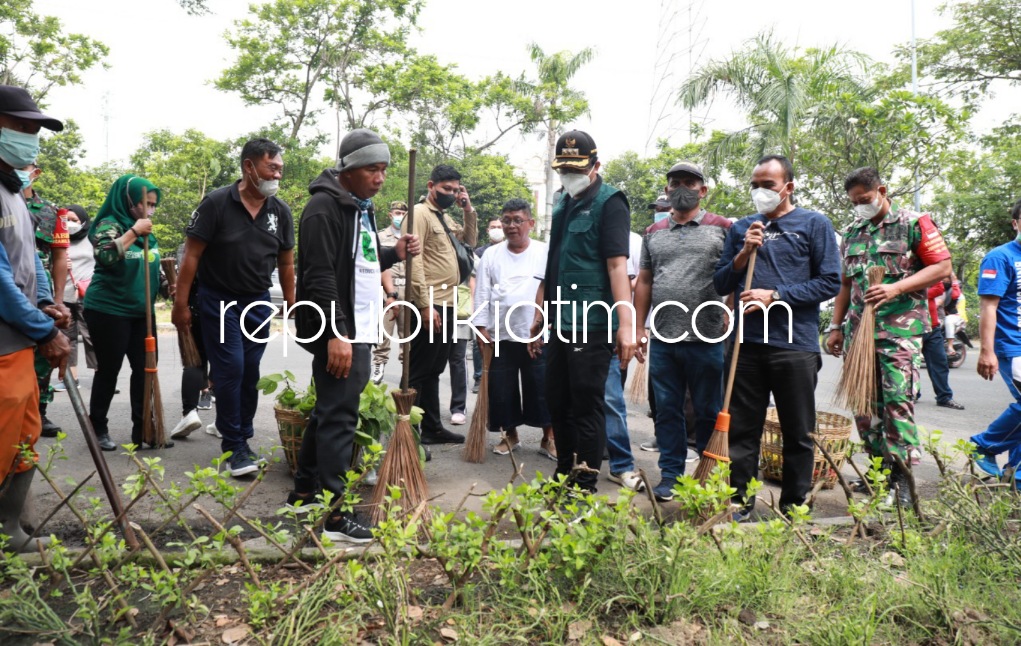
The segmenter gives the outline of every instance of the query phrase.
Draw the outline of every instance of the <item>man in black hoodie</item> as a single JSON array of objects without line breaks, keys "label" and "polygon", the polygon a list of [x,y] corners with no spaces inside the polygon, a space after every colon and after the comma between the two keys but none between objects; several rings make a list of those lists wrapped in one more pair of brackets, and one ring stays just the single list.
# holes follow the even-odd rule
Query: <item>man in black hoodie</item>
[{"label": "man in black hoodie", "polygon": [[[345,492],[344,473],[350,469],[360,396],[369,378],[371,345],[378,343],[382,272],[410,253],[419,253],[417,236],[402,236],[392,248],[380,246],[371,198],[382,188],[390,158],[388,147],[373,130],[356,129],[345,136],[340,145],[337,169],[326,169],[309,187],[311,196],[300,218],[297,301],[303,304],[295,310],[298,341],[313,354],[312,370],[318,398],[302,440],[293,492],[288,496],[287,506],[298,512],[317,504],[316,481],[338,501]],[[334,541],[367,542],[373,537],[370,528],[360,522],[349,506],[342,506],[325,521],[323,536]]]}]

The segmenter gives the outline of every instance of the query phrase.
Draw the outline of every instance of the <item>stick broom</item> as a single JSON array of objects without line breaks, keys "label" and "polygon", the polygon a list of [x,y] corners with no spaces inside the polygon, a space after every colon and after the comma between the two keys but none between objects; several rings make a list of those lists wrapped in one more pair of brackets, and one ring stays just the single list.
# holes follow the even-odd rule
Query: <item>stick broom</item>
[{"label": "stick broom", "polygon": [[[189,328],[182,329],[178,329],[178,344],[183,366],[187,368],[199,367],[202,363],[195,341]],[[169,283],[170,284],[176,286],[177,278],[177,273],[176,260],[172,258],[165,258],[161,260],[161,265]]]},{"label": "stick broom", "polygon": [[[143,441],[154,447],[162,448],[167,444],[164,426],[163,411],[157,371],[156,340],[153,333],[152,318],[152,306],[148,234],[143,239],[143,250],[144,254],[142,268],[144,276],[144,282],[146,305],[145,313],[147,334],[145,340],[145,371],[143,403]],[[147,190],[143,187],[141,200],[143,204],[146,202]]]},{"label": "stick broom", "polygon": [[[410,414],[418,393],[408,386],[410,362],[410,316],[405,316],[403,321],[404,355],[401,390],[392,392],[398,416],[393,435],[378,471],[378,480],[371,497],[373,519],[378,522],[386,516],[385,499],[392,487],[400,487],[402,494],[398,502],[404,513],[412,513],[428,496],[428,488],[419,454],[419,446],[410,422]],[[412,148],[409,152],[409,169],[407,231],[413,233],[415,195],[416,149]],[[407,299],[412,293],[412,255],[408,253],[405,262],[405,293]]]}]

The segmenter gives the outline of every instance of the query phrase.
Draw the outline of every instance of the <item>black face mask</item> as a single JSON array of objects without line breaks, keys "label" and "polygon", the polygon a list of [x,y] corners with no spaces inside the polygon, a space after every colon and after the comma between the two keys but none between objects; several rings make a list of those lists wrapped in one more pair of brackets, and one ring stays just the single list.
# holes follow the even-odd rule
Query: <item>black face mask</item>
[{"label": "black face mask", "polygon": [[700,191],[690,189],[684,186],[680,186],[670,194],[670,200],[671,206],[676,212],[685,213],[690,211],[698,206],[700,202]]},{"label": "black face mask", "polygon": [[444,193],[437,191],[434,198],[437,205],[442,209],[446,209],[453,205],[457,195],[453,193]]}]

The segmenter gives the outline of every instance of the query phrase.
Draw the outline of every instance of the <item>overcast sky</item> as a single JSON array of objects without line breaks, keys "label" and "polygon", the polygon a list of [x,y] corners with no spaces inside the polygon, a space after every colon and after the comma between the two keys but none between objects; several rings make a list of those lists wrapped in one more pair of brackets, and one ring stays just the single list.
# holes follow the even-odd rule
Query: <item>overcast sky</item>
[{"label": "overcast sky", "polygon": [[[531,68],[526,45],[535,40],[546,52],[594,47],[597,57],[576,76],[574,86],[587,94],[592,113],[574,124],[592,134],[605,161],[627,150],[645,151],[649,133],[649,116],[658,54],[672,52],[678,55],[666,85],[673,89],[686,77],[689,6],[699,28],[701,60],[723,57],[768,27],[788,43],[804,47],[840,43],[892,64],[894,45],[909,42],[911,34],[911,0],[858,0],[853,3],[796,0],[768,3],[739,0],[694,3],[651,0],[591,0],[581,3],[522,0],[507,4],[481,0],[428,0],[413,42],[421,51],[434,54],[444,63],[456,64],[462,73],[474,79],[499,71],[514,75]],[[55,89],[48,98],[48,111],[58,118],[74,118],[82,127],[87,149],[86,164],[125,159],[138,147],[145,132],[165,128],[178,132],[192,127],[221,140],[259,128],[280,114],[275,107],[246,107],[237,96],[216,90],[211,82],[232,59],[222,35],[248,13],[246,0],[209,0],[212,15],[190,17],[172,0],[106,0],[87,2],[35,0],[34,11],[60,17],[67,31],[86,33],[110,46],[109,69],[89,72],[81,86]],[[535,176],[544,145],[538,138],[514,136],[501,143],[499,150]],[[940,0],[917,0],[917,35],[927,37],[948,23],[935,12]],[[742,126],[738,112],[719,102],[709,111],[707,128],[733,129]],[[1001,101],[984,111],[977,124],[982,129],[1008,117],[1011,101]],[[657,47],[664,15],[674,10],[676,38]],[[687,141],[686,115],[673,114],[672,144]],[[336,144],[334,119],[327,115],[319,125],[331,135],[329,154]]]}]

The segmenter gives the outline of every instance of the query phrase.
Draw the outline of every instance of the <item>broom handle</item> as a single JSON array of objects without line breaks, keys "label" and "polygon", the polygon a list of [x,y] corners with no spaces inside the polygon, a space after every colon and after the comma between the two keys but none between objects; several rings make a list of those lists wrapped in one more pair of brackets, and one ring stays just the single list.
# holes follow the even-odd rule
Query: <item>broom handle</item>
[{"label": "broom handle", "polygon": [[120,516],[119,526],[129,547],[136,550],[139,546],[138,539],[124,513],[124,506],[119,494],[119,491],[103,454],[98,444],[98,440],[76,382],[70,371],[66,371],[63,381],[83,433],[86,444],[100,477],[102,485],[115,516]]},{"label": "broom handle", "polygon": [[[413,232],[414,216],[415,180],[417,151],[414,147],[409,152],[408,208],[406,219],[408,224],[407,229],[409,235]],[[404,342],[401,387],[401,391],[407,391],[408,387],[410,364],[410,340],[407,340]],[[405,260],[405,300],[408,300],[411,294],[412,274],[412,255],[408,253]],[[410,315],[404,316],[401,334],[406,339],[408,338],[410,330]]]},{"label": "broom handle", "polygon": [[[728,377],[722,411],[729,413],[729,407],[731,399],[740,349],[740,342],[736,338],[734,341]],[[744,287],[744,291],[749,291],[751,287],[757,255],[758,247],[753,250],[748,266],[747,273]]]},{"label": "broom handle", "polygon": [[[144,284],[145,288],[146,309],[145,314],[146,321],[147,337],[153,337],[151,312],[152,308],[150,288],[149,253],[148,234],[143,237],[143,248],[144,252],[143,263]],[[145,204],[147,196],[147,190],[143,185],[141,197],[141,202]]]}]

